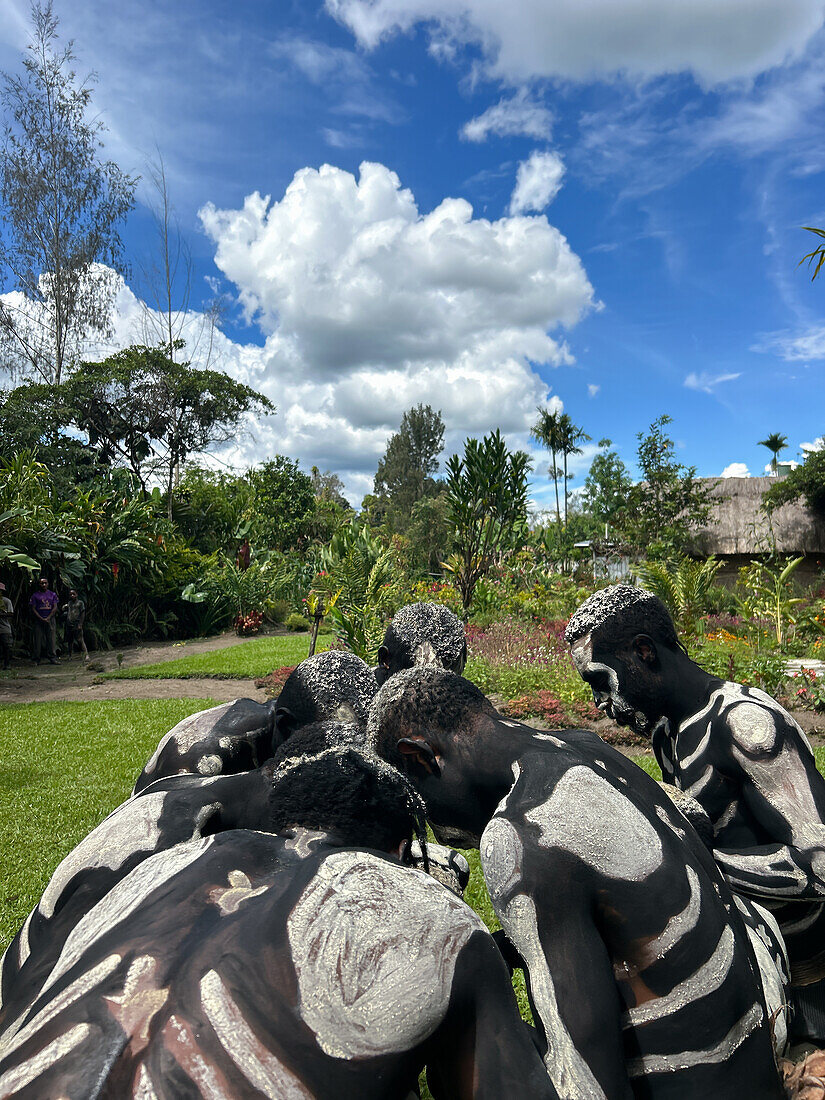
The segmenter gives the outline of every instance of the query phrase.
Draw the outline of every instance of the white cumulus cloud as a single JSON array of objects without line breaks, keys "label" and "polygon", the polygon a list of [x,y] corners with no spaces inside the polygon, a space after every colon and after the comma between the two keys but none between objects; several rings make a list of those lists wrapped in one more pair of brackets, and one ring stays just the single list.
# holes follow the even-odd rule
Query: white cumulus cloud
[{"label": "white cumulus cloud", "polygon": [[357,177],[331,165],[299,171],[278,202],[253,194],[235,211],[204,207],[200,218],[216,246],[216,264],[235,285],[246,315],[258,322],[266,338],[263,347],[219,341],[225,370],[265,393],[278,407],[278,415],[254,426],[252,436],[221,455],[237,465],[279,452],[342,474],[354,501],[367,491],[388,437],[410,406],[425,402],[442,411],[447,428],[445,454],[461,449],[464,438],[501,427],[511,444],[526,448],[536,406],[548,400],[548,388],[533,365],[573,363],[566,341],[553,330],[571,328],[592,305],[593,291],[582,265],[561,233],[541,215],[476,220],[467,201],[447,197],[430,213],[419,212],[413,195],[385,165],[364,163]]},{"label": "white cumulus cloud", "polygon": [[518,165],[516,183],[512,194],[509,208],[511,214],[521,214],[529,211],[540,212],[546,208],[559,192],[565,171],[565,166],[560,156],[553,151],[534,150],[529,158]]},{"label": "white cumulus cloud", "polygon": [[553,118],[551,111],[533,97],[524,89],[520,89],[514,96],[501,98],[498,103],[492,105],[481,114],[467,122],[461,130],[461,136],[468,141],[482,142],[492,135],[501,137],[514,136],[524,136],[549,139],[551,133]]},{"label": "white cumulus cloud", "polygon": [[725,467],[721,473],[721,478],[728,478],[739,477],[746,478],[751,476],[749,469],[746,463],[738,462],[734,462]]},{"label": "white cumulus cloud", "polygon": [[753,76],[798,55],[823,23],[823,0],[657,0],[554,0],[552,6],[532,0],[424,0],[326,0],[327,10],[353,33],[361,45],[369,49],[398,33],[408,32],[421,23],[428,27],[436,56],[448,56],[467,43],[481,49],[487,74],[519,84],[534,77],[559,77],[577,80],[621,74],[645,78],[667,73],[690,72],[706,85]]},{"label": "white cumulus cloud", "polygon": [[724,383],[737,380],[741,375],[741,372],[712,375],[709,372],[703,371],[699,373],[692,372],[687,375],[684,381],[684,387],[707,393],[712,394],[717,386]]},{"label": "white cumulus cloud", "polygon": [[464,199],[446,198],[431,213],[420,214],[412,194],[383,164],[363,163],[358,177],[330,165],[298,171],[280,202],[250,194],[240,210],[218,210],[209,204],[199,212],[205,229],[216,245],[215,263],[236,286],[247,315],[295,351],[305,377],[325,378],[359,369],[408,370],[426,366],[445,369],[467,355],[490,369],[509,359],[557,364],[568,360],[567,348],[547,334],[555,326],[573,326],[592,303],[592,289],[582,266],[563,235],[542,217],[514,217],[491,221],[474,218],[472,207]]},{"label": "white cumulus cloud", "polygon": [[599,392],[601,387],[597,384],[588,384],[588,395],[591,399],[597,396]]}]

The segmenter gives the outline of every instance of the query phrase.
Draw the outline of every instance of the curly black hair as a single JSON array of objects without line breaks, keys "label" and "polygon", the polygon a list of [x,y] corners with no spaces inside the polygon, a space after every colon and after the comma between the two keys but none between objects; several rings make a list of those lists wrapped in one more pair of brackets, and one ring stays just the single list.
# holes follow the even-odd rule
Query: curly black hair
[{"label": "curly black hair", "polygon": [[391,669],[404,668],[433,664],[461,674],[466,660],[466,645],[464,624],[448,607],[431,602],[407,604],[397,612],[386,631],[383,643],[389,654]]},{"label": "curly black hair", "polygon": [[312,723],[326,721],[341,721],[365,724],[371,700],[378,689],[371,668],[361,659],[349,651],[327,650],[302,661],[289,676],[278,698],[276,712],[287,711],[292,715],[290,726],[293,730]]},{"label": "curly black hair", "polygon": [[275,752],[273,760],[276,766],[285,760],[302,755],[313,755],[330,748],[351,746],[363,750],[366,743],[366,733],[364,727],[353,723],[327,722],[317,722],[301,728],[285,740]]},{"label": "curly black hair", "polygon": [[402,762],[396,746],[399,739],[423,731],[428,731],[448,735],[460,728],[464,734],[474,732],[478,718],[483,714],[496,716],[493,706],[476,685],[456,674],[434,667],[420,667],[401,671],[387,681],[373,701],[367,726],[367,741],[376,753],[397,768]]},{"label": "curly black hair", "polygon": [[671,615],[660,599],[647,590],[627,584],[615,584],[598,591],[583,602],[570,618],[565,631],[565,638],[569,644],[590,633],[597,635],[600,644],[614,651],[622,648],[640,633],[648,634],[656,641],[675,651],[682,649]]},{"label": "curly black hair", "polygon": [[337,747],[284,760],[275,769],[269,799],[270,828],[275,833],[291,826],[329,832],[346,844],[390,851],[404,841],[418,840],[426,857],[426,830],[424,802],[404,775],[372,753],[365,753],[350,747]]}]

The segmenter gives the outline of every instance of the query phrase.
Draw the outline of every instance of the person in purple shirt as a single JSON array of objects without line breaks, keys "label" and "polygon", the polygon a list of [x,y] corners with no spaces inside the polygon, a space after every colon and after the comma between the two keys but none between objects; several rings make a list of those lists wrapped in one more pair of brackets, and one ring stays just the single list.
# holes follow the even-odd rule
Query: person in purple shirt
[{"label": "person in purple shirt", "polygon": [[37,588],[30,597],[29,604],[33,627],[33,657],[36,664],[40,664],[41,657],[45,651],[51,664],[56,664],[54,621],[58,605],[58,598],[50,588],[47,578],[41,577]]}]

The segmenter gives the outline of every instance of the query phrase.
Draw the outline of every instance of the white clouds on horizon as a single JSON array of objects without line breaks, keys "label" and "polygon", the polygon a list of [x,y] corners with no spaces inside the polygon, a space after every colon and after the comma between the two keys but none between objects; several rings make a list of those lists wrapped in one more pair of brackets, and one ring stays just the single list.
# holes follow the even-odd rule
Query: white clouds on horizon
[{"label": "white clouds on horizon", "polygon": [[560,156],[552,151],[534,150],[526,161],[522,161],[518,166],[516,183],[511,198],[509,209],[511,216],[529,212],[541,212],[552,202],[561,188],[565,170],[565,166]]},{"label": "white clouds on horizon", "polygon": [[523,88],[511,97],[502,97],[497,103],[490,106],[480,115],[465,123],[461,131],[461,137],[469,141],[478,143],[486,141],[491,135],[500,137],[525,136],[540,139],[550,139],[553,122],[553,113]]},{"label": "white clouds on horizon", "polygon": [[690,72],[705,86],[743,78],[751,78],[799,55],[823,23],[823,0],[761,0],[757,10],[751,0],[672,0],[665,6],[658,0],[639,0],[631,5],[608,0],[556,0],[551,20],[543,6],[530,0],[512,0],[508,4],[487,0],[326,0],[327,11],[353,33],[359,44],[369,50],[397,34],[408,33],[421,23],[427,27],[436,56],[454,56],[459,47],[470,45],[481,49],[485,74],[517,85],[534,78],[585,80],[621,75],[644,79],[664,74]]},{"label": "white clouds on horizon", "polygon": [[[543,216],[476,219],[464,200],[446,199],[428,214],[420,214],[410,191],[382,164],[363,164],[358,178],[333,166],[298,171],[281,200],[273,203],[254,193],[235,211],[202,210],[203,224],[216,245],[216,264],[233,283],[249,317],[259,322],[266,340],[263,345],[238,343],[217,331],[213,365],[266,394],[278,408],[277,415],[252,422],[249,433],[218,454],[223,461],[242,467],[278,452],[342,474],[354,502],[368,490],[388,437],[408,407],[423,402],[441,410],[447,427],[445,454],[460,450],[465,437],[501,428],[511,445],[530,450],[529,433],[537,405],[548,402],[548,387],[534,367],[574,362],[565,342],[548,334],[554,327],[572,327],[592,305],[593,291],[582,265],[562,235]],[[130,288],[122,283],[117,297],[114,341],[93,351],[101,353],[142,340],[142,306]],[[202,315],[190,313],[184,333],[194,364],[203,362],[193,343]],[[555,394],[549,405],[563,407]]]},{"label": "white clouds on horizon", "polygon": [[709,394],[713,394],[717,386],[724,383],[736,380],[741,377],[741,372],[712,375],[708,372],[704,371],[699,373],[689,372],[684,381],[684,387]]},{"label": "white clouds on horizon", "polygon": [[748,467],[746,463],[738,462],[734,462],[725,467],[720,475],[722,479],[736,477],[749,478],[751,475]]}]

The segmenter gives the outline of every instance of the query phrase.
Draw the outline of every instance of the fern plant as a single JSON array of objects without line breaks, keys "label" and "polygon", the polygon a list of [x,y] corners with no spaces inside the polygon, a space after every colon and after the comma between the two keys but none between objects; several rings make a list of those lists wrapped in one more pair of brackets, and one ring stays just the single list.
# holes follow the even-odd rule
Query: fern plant
[{"label": "fern plant", "polygon": [[704,561],[682,557],[674,561],[666,562],[650,561],[637,567],[638,574],[644,588],[656,595],[667,607],[679,628],[686,634],[695,634],[697,619],[709,610],[709,603],[716,575],[722,564],[712,556]]}]

